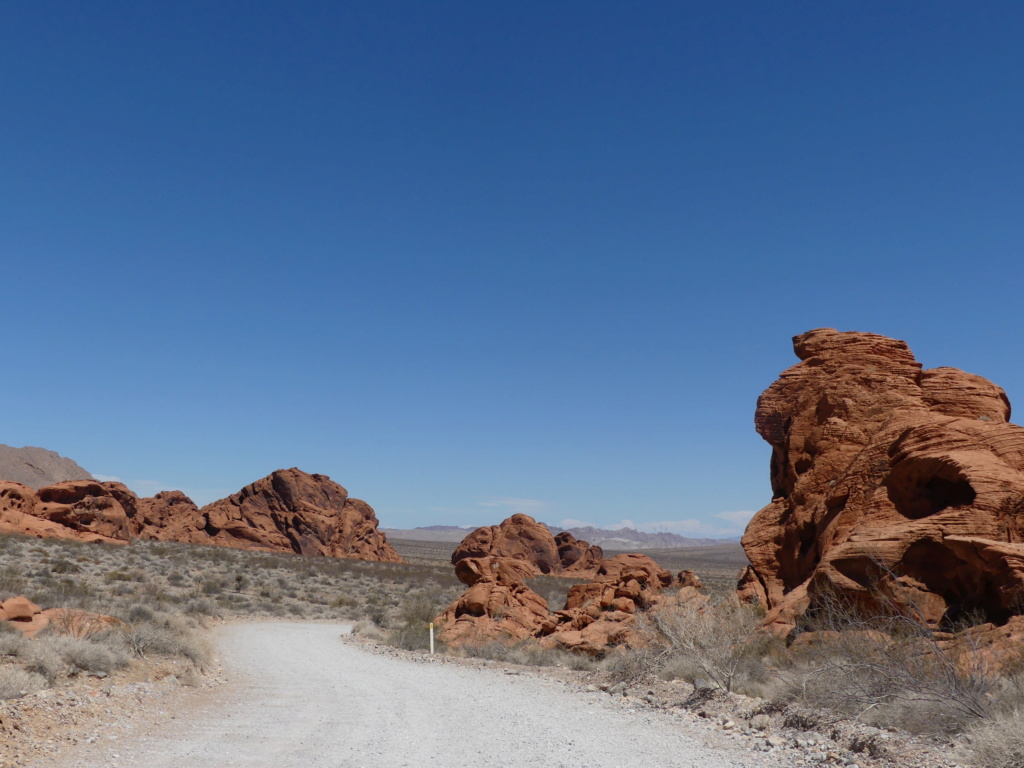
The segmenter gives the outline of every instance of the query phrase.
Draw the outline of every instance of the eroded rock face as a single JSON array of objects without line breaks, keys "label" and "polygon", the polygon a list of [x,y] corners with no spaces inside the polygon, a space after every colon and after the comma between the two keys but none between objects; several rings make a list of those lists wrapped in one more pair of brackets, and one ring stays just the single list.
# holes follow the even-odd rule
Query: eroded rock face
[{"label": "eroded rock face", "polygon": [[278,471],[244,488],[236,494],[203,507],[200,511],[204,540],[198,542],[238,548],[296,552],[300,554],[393,562],[402,560],[380,531],[373,509],[363,501],[350,498],[345,488],[324,475],[312,474],[293,468]]},{"label": "eroded rock face", "polygon": [[984,618],[999,625],[1021,610],[1024,585],[1024,429],[1008,423],[1011,408],[1003,390],[986,379],[951,368],[923,370],[904,342],[878,335],[819,329],[794,338],[794,348],[801,362],[784,372],[758,399],[755,428],[772,447],[771,474],[773,501],[751,520],[742,541],[751,565],[741,577],[740,594],[769,608],[767,621],[782,632],[793,628],[798,618],[834,594],[872,611],[910,611],[936,627],[980,611]]},{"label": "eroded rock face", "polygon": [[72,539],[126,544],[130,536],[127,515],[116,499],[95,480],[68,481],[43,488],[37,492],[25,485],[13,482],[0,482],[0,533],[13,533],[44,538]]},{"label": "eroded rock face", "polygon": [[532,575],[570,575],[585,578],[596,573],[599,564],[603,558],[603,552],[600,547],[590,545],[585,541],[576,539],[571,533],[563,532],[554,537],[547,527],[526,514],[515,514],[498,525],[479,528],[467,535],[454,551],[451,560],[454,565],[467,558],[482,558],[486,557],[513,558],[529,564],[532,569]]},{"label": "eroded rock face", "polygon": [[208,536],[205,530],[206,520],[197,505],[181,491],[174,490],[160,492],[153,496],[137,499],[136,513],[132,520],[133,529],[137,538],[148,540],[177,541],[187,543],[207,543]]}]

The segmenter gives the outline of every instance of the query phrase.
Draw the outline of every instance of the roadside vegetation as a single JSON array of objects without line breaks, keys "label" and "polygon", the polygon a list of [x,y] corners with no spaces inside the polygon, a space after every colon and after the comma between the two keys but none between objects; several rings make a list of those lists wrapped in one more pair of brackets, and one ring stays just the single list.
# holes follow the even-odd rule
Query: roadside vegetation
[{"label": "roadside vegetation", "polygon": [[[35,690],[64,683],[80,675],[105,676],[136,663],[165,659],[182,660],[198,675],[210,661],[210,653],[201,631],[216,620],[240,618],[364,621],[383,636],[394,630],[400,637],[402,626],[422,623],[431,606],[448,604],[462,590],[448,565],[440,563],[393,564],[254,552],[162,542],[141,542],[117,546],[0,535],[0,601],[21,594],[43,608],[75,609],[114,617],[118,623],[84,637],[73,637],[53,624],[29,642],[15,629],[0,621],[0,699],[15,698]],[[418,636],[426,638],[426,632],[418,627]]]}]

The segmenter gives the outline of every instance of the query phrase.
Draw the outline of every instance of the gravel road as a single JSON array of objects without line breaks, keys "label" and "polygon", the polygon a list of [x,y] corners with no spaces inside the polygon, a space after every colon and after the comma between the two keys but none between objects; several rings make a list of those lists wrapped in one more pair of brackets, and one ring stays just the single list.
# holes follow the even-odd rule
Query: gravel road
[{"label": "gravel road", "polygon": [[767,768],[779,765],[769,757],[741,750],[715,731],[695,726],[676,714],[637,707],[604,694],[585,691],[542,676],[505,674],[504,670],[471,668],[451,663],[430,663],[374,653],[339,639],[347,626],[293,623],[228,625],[217,634],[220,658],[232,681],[207,701],[157,725],[112,742],[83,745],[75,757],[62,763],[69,768],[204,768],[230,766],[253,768],[397,768],[401,766],[458,766],[524,768]]}]

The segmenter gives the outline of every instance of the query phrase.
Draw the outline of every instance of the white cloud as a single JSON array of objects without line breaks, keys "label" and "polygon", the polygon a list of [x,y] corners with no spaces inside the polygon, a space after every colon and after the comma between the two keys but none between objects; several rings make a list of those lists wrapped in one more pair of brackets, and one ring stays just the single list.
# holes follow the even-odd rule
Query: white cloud
[{"label": "white cloud", "polygon": [[92,473],[93,477],[97,480],[104,482],[122,482],[120,477],[117,476],[105,475],[97,473]]},{"label": "white cloud", "polygon": [[713,514],[713,516],[719,519],[738,525],[746,526],[755,513],[754,511],[728,511]]}]

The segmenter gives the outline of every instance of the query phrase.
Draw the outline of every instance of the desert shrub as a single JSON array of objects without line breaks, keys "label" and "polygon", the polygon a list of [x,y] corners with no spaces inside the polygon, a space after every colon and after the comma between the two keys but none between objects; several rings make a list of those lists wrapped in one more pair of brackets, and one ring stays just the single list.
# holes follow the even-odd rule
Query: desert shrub
[{"label": "desert shrub", "polygon": [[119,630],[119,635],[125,647],[137,656],[161,655],[185,658],[198,667],[203,667],[208,663],[211,655],[209,646],[189,631],[171,622],[163,623],[143,623]]},{"label": "desert shrub", "polygon": [[25,670],[39,676],[48,684],[52,684],[65,668],[62,656],[46,643],[40,640],[33,643],[26,657],[24,665]]},{"label": "desert shrub", "polygon": [[780,649],[780,641],[759,629],[761,617],[757,610],[740,601],[732,594],[712,602],[704,603],[694,600],[679,604],[668,605],[638,616],[640,631],[647,636],[648,646],[638,650],[620,663],[635,665],[635,675],[644,672],[693,681],[699,678],[707,678],[728,692],[766,682],[768,675],[764,658]]},{"label": "desert shrub", "polygon": [[1019,679],[992,668],[989,654],[981,652],[968,626],[955,636],[934,631],[912,610],[894,604],[869,613],[833,596],[819,598],[816,611],[806,628],[815,632],[792,656],[789,664],[778,671],[787,688],[782,696],[815,707],[824,707],[870,722],[894,724],[915,732],[950,733],[959,731],[973,721],[989,718],[1011,701],[1024,699],[1024,687]]},{"label": "desert shrub", "polygon": [[48,683],[42,676],[15,666],[0,666],[0,700],[13,699],[46,687]]},{"label": "desert shrub", "polygon": [[6,632],[0,633],[0,656],[6,656],[17,657],[26,655],[31,645],[30,641],[23,637],[16,629],[11,632]]},{"label": "desert shrub", "polygon": [[410,650],[429,648],[430,633],[429,626],[447,604],[446,600],[435,592],[419,592],[412,595],[400,604],[388,635],[388,642],[394,646]]},{"label": "desert shrub", "polygon": [[214,616],[219,614],[218,609],[216,604],[211,600],[203,598],[189,600],[184,607],[186,613],[197,615]]},{"label": "desert shrub", "polygon": [[109,673],[116,669],[126,666],[129,660],[127,653],[116,634],[112,633],[105,633],[90,639],[68,636],[47,635],[36,640],[36,643],[51,651],[74,670]]},{"label": "desert shrub", "polygon": [[559,666],[584,671],[592,671],[599,665],[595,659],[555,647],[546,646],[531,637],[517,642],[500,640],[462,645],[457,650],[458,655],[527,666]]}]

